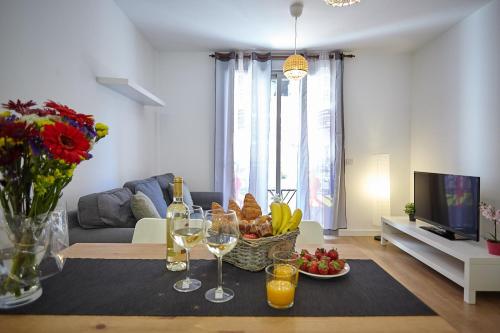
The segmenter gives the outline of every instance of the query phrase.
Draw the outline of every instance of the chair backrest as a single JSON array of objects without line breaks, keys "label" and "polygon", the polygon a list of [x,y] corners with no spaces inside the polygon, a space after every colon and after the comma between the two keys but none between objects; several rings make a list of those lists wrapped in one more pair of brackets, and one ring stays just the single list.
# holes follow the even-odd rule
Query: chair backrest
[{"label": "chair backrest", "polygon": [[300,233],[297,238],[296,243],[299,244],[323,244],[324,240],[323,229],[319,222],[315,221],[304,220],[300,223],[299,227]]},{"label": "chair backrest", "polygon": [[143,218],[137,222],[133,234],[132,243],[157,243],[166,244],[166,223],[165,219],[153,218]]}]

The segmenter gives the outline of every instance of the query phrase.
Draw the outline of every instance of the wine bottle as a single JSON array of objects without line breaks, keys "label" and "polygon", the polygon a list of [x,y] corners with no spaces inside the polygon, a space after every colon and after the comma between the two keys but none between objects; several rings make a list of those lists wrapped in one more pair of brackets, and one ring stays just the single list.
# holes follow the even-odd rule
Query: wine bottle
[{"label": "wine bottle", "polygon": [[166,260],[167,258],[166,268],[171,271],[181,271],[186,269],[186,265],[185,260],[186,260],[185,251],[180,248],[174,241],[171,230],[174,220],[185,219],[189,219],[189,209],[183,200],[183,177],[175,177],[173,187],[173,202],[167,207],[166,222],[166,242],[167,247]]}]

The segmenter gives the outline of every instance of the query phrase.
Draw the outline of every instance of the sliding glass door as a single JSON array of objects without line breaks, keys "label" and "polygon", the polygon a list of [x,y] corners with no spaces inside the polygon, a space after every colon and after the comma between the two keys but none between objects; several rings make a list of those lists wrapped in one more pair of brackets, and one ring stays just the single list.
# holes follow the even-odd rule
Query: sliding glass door
[{"label": "sliding glass door", "polygon": [[289,203],[293,210],[296,206],[296,193],[298,186],[299,158],[299,154],[301,123],[301,101],[300,82],[288,80],[281,72],[273,72],[271,80],[271,87],[269,141],[269,157],[268,171],[269,203],[274,195],[281,195],[284,201]]}]

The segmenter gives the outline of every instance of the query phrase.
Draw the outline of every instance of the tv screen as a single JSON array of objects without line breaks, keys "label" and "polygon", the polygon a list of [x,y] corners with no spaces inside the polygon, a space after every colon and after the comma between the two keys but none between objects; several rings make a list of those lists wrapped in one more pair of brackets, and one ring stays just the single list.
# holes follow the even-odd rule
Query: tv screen
[{"label": "tv screen", "polygon": [[419,219],[464,237],[478,241],[479,239],[479,204],[480,182],[479,177],[453,175],[421,172],[414,172],[414,189],[415,217]]}]

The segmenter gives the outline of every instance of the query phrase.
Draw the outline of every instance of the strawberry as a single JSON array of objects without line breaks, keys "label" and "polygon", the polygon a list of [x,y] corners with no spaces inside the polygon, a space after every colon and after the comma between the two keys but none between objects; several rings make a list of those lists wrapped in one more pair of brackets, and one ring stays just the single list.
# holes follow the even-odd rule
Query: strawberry
[{"label": "strawberry", "polygon": [[320,259],[320,261],[323,261],[327,263],[328,264],[331,260],[332,259],[328,256],[322,256]]},{"label": "strawberry", "polygon": [[315,256],[319,259],[318,260],[325,255],[326,255],[326,252],[324,248],[317,248],[315,252]]},{"label": "strawberry", "polygon": [[338,252],[335,248],[331,248],[333,249],[330,249],[326,255],[332,259],[330,260],[337,260],[339,256],[338,253]]},{"label": "strawberry", "polygon": [[308,269],[309,260],[308,260],[305,258],[301,258],[297,259],[297,265],[301,271],[306,271],[307,273]]},{"label": "strawberry", "polygon": [[327,263],[322,261],[318,264],[318,270],[320,275],[327,275],[329,272],[329,268]]},{"label": "strawberry", "polygon": [[333,275],[339,273],[341,270],[339,263],[336,261],[332,260],[328,265],[328,273],[329,275]]},{"label": "strawberry", "polygon": [[341,270],[345,267],[345,260],[343,259],[338,259],[337,261],[340,267],[340,271]]},{"label": "strawberry", "polygon": [[308,264],[308,272],[312,274],[319,274],[318,265],[319,265],[318,261],[314,260],[315,261],[310,261]]},{"label": "strawberry", "polygon": [[303,249],[302,251],[301,249],[300,257],[305,258],[309,261],[310,261],[314,258],[313,257],[308,251],[308,250]]}]

